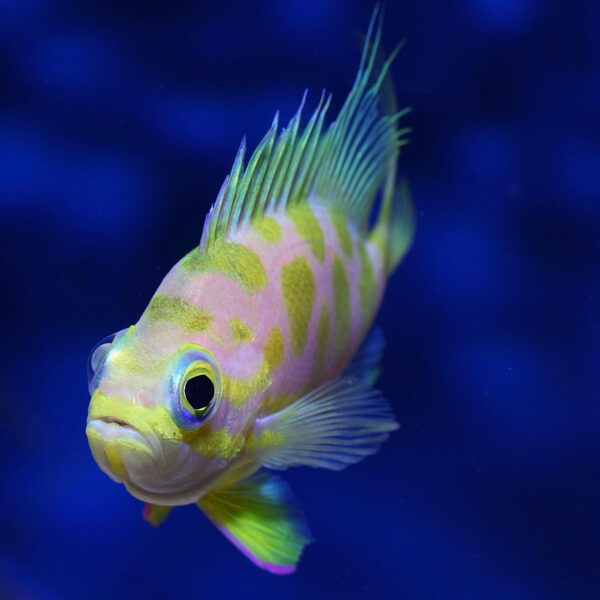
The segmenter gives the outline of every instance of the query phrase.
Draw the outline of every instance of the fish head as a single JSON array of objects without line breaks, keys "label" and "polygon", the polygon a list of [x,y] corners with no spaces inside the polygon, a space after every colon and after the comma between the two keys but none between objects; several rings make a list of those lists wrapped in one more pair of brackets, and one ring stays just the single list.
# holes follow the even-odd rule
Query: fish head
[{"label": "fish head", "polygon": [[167,506],[194,503],[220,477],[239,453],[246,440],[243,433],[232,435],[228,426],[233,418],[228,402],[222,401],[224,379],[217,358],[201,344],[172,339],[153,331],[150,336],[143,325],[138,324],[109,337],[96,346],[90,356],[88,371],[91,400],[89,406],[86,433],[93,456],[100,468],[113,480],[123,484],[133,496],[145,502]]}]

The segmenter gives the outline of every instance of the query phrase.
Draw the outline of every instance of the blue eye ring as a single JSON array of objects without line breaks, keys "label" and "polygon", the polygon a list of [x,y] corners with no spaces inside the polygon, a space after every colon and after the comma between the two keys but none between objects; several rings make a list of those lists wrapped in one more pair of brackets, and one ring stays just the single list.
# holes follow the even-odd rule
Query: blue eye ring
[{"label": "blue eye ring", "polygon": [[[193,344],[187,344],[179,350],[169,378],[169,392],[171,412],[176,421],[184,428],[194,428],[206,422],[216,412],[222,393],[222,376],[216,360],[212,354],[204,348]],[[186,388],[189,396],[190,390],[189,382],[197,378],[202,379],[201,393],[206,394],[199,405],[186,395]]]}]

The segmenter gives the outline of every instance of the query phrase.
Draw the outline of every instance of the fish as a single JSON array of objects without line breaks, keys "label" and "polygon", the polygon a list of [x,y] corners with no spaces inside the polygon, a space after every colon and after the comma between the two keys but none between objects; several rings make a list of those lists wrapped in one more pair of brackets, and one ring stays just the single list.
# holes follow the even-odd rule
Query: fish
[{"label": "fish", "polygon": [[397,110],[388,72],[400,46],[386,59],[381,53],[382,19],[376,8],[368,27],[356,79],[335,120],[325,126],[332,95],[323,94],[305,125],[300,124],[307,93],[287,126],[280,129],[278,112],[265,136],[246,161],[246,142],[243,138],[231,169],[205,219],[199,244],[170,269],[136,323],[100,341],[88,356],[89,404],[86,433],[93,458],[102,471],[144,504],[143,517],[157,527],[176,506],[194,504],[253,563],[274,574],[292,573],[312,535],[288,485],[275,472],[301,465],[338,471],[375,453],[398,426],[389,403],[376,387],[384,345],[382,329],[372,327],[388,280],[406,254],[415,235],[414,213],[407,186],[397,182],[397,162],[411,128],[398,126],[410,109]]}]

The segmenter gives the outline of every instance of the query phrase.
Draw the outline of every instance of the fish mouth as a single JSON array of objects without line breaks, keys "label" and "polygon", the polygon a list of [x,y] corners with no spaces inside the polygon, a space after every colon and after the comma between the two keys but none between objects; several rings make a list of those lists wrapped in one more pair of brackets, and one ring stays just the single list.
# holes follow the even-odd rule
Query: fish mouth
[{"label": "fish mouth", "polygon": [[130,479],[129,472],[131,468],[141,463],[154,463],[157,455],[154,441],[151,436],[146,436],[135,426],[119,418],[111,416],[103,416],[89,419],[86,428],[86,433],[93,456],[99,466],[110,478],[119,483],[123,483]]},{"label": "fish mouth", "polygon": [[137,428],[122,420],[116,417],[106,416],[108,417],[101,417],[93,420],[98,420],[108,424],[113,424],[117,425],[121,427],[128,427],[137,432]]},{"label": "fish mouth", "polygon": [[144,442],[145,445],[152,447],[147,437],[136,427],[130,423],[116,417],[110,416],[104,416],[88,419],[86,433],[90,428],[108,439],[125,438],[137,439]]}]

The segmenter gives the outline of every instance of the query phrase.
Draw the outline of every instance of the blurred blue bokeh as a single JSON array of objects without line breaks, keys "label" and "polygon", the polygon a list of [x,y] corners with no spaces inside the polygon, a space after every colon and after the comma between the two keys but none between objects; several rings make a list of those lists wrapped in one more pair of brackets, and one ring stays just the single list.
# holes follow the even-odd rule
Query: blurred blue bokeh
[{"label": "blurred blue bokeh", "polygon": [[466,0],[456,3],[387,1],[383,44],[389,49],[404,36],[408,42],[392,68],[400,105],[411,105],[412,142],[402,155],[401,172],[409,177],[419,216],[416,244],[392,281],[379,318],[388,339],[382,384],[402,426],[377,456],[340,473],[300,469],[287,474],[316,536],[294,576],[277,579],[248,563],[194,507],[180,508],[156,531],[141,520],[141,504],[102,474],[91,458],[84,431],[87,406],[85,364],[88,350],[98,339],[135,321],[169,267],[198,242],[204,216],[230,166],[242,135],[256,145],[279,108],[284,120],[291,117],[306,87],[314,106],[323,87],[333,92],[336,110],[351,86],[359,56],[355,33],[366,28],[374,3],[355,0],[237,2],[91,2],[0,0],[0,212],[4,357],[0,369],[3,397],[0,424],[0,597],[10,599],[201,598],[254,598],[600,598],[599,444],[600,278],[600,5],[593,0],[569,4],[555,0]]}]

